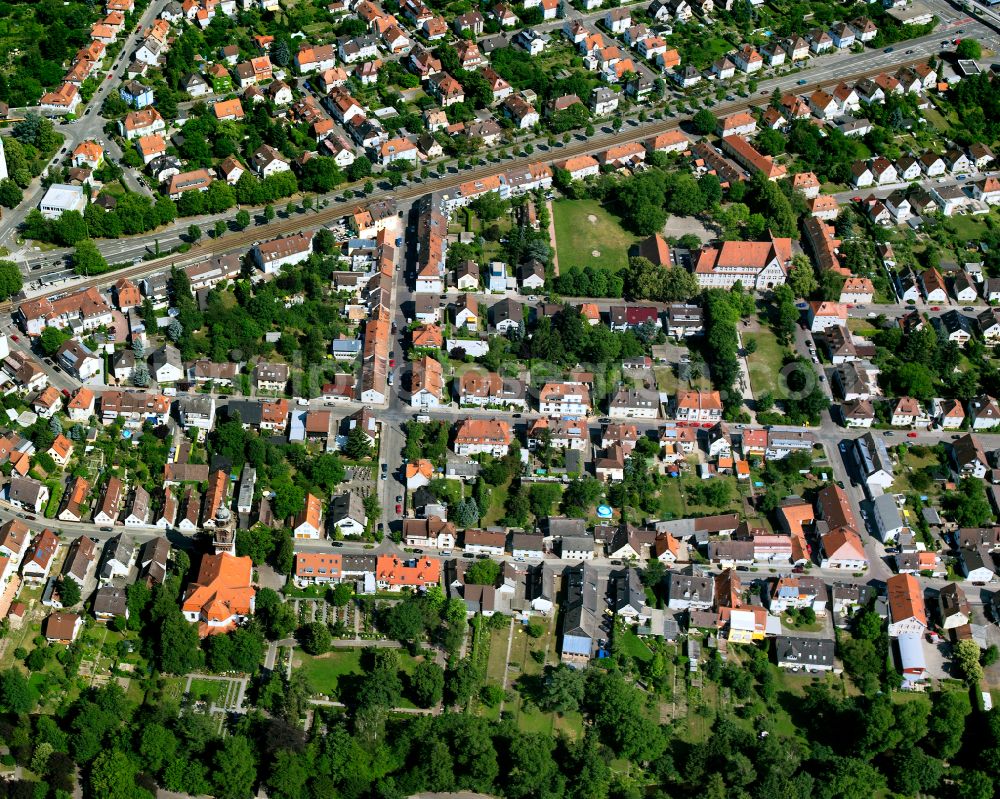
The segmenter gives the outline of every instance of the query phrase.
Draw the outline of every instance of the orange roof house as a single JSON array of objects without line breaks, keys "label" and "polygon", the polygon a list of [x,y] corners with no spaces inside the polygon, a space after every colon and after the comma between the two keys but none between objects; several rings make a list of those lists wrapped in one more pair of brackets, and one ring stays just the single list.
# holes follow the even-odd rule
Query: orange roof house
[{"label": "orange roof house", "polygon": [[322,513],[322,501],[310,492],[306,495],[304,507],[294,518],[292,526],[294,538],[322,538],[323,528],[321,519]]},{"label": "orange roof house", "polygon": [[415,329],[412,334],[412,343],[414,348],[429,348],[440,349],[443,344],[443,337],[440,326],[433,324],[425,324],[420,327]]},{"label": "orange roof house", "polygon": [[886,585],[889,609],[889,633],[890,637],[911,633],[921,634],[928,627],[928,622],[922,587],[918,580],[911,574],[897,574],[888,578]]},{"label": "orange roof house", "polygon": [[243,119],[245,115],[240,100],[235,98],[230,100],[225,100],[217,102],[213,107],[215,115],[218,120],[230,120]]},{"label": "orange roof house", "polygon": [[60,466],[65,466],[69,459],[72,453],[72,443],[64,434],[59,434],[49,448],[48,453]]},{"label": "orange roof house", "polygon": [[440,559],[424,557],[412,560],[403,560],[394,555],[378,555],[376,563],[376,581],[379,588],[392,591],[400,591],[403,587],[420,588],[425,588],[439,583],[441,574]]},{"label": "orange roof house", "polygon": [[182,611],[187,621],[199,623],[199,637],[230,631],[254,611],[255,591],[251,584],[253,563],[249,557],[238,557],[224,553],[219,555],[206,555],[202,558],[196,580],[188,586],[182,606]]},{"label": "orange roof house", "polygon": [[430,460],[420,459],[406,464],[405,475],[407,488],[412,490],[427,485],[433,477],[434,473],[434,467]]},{"label": "orange roof house", "polygon": [[342,558],[341,554],[327,553],[298,552],[295,558],[295,580],[301,583],[316,582],[325,582],[339,580],[342,575]]}]

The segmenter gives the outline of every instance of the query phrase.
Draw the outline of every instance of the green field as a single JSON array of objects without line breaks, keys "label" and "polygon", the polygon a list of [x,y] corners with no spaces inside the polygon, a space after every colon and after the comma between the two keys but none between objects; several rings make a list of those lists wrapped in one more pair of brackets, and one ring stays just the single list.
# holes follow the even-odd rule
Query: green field
[{"label": "green field", "polygon": [[558,200],[553,203],[553,218],[560,271],[575,266],[582,268],[586,266],[603,267],[615,270],[624,269],[628,264],[628,250],[638,239],[623,229],[618,218],[606,211],[597,200]]},{"label": "green field", "polygon": [[224,691],[230,683],[220,680],[192,679],[189,693],[192,699],[200,701],[204,699],[211,704],[218,704],[220,697],[224,695]]},{"label": "green field", "polygon": [[786,350],[778,344],[774,336],[769,333],[760,333],[743,335],[744,346],[751,340],[756,342],[757,350],[749,355],[747,359],[751,383],[755,396],[770,391],[775,398],[781,398],[787,396],[787,387],[780,373],[783,364],[783,360]]},{"label": "green field", "polygon": [[361,663],[361,649],[337,649],[320,656],[311,656],[297,649],[295,653],[294,665],[302,670],[309,680],[311,687],[318,693],[329,695],[336,695],[340,678],[349,675],[360,675],[364,673]]}]

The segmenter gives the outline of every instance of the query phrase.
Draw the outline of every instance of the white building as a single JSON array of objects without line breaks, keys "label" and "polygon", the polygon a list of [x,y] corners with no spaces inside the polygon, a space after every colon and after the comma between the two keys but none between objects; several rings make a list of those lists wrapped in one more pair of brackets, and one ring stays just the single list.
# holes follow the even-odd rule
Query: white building
[{"label": "white building", "polygon": [[51,220],[57,219],[64,211],[76,211],[82,214],[86,207],[87,202],[82,186],[77,186],[65,184],[53,184],[49,188],[39,204],[39,208],[44,218]]}]

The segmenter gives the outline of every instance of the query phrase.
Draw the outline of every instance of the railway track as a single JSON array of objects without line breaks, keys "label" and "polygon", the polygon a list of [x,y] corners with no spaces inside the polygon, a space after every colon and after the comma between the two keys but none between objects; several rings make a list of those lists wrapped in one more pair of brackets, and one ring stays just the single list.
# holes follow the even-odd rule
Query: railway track
[{"label": "railway track", "polygon": [[[204,239],[194,244],[186,253],[169,255],[97,276],[86,278],[70,287],[34,297],[57,296],[122,278],[134,279],[177,267],[184,266],[234,251],[245,251],[264,236],[269,239],[306,230],[314,230],[340,219],[360,205],[390,197],[402,202],[435,192],[456,188],[464,183],[541,161],[550,162],[602,151],[613,146],[645,139],[679,128],[687,118],[672,117],[664,120],[651,121],[621,130],[601,139],[599,144],[576,140],[560,148],[556,154],[547,153],[545,158],[527,156],[514,159],[502,165],[488,164],[437,179],[390,190],[378,190],[360,199],[332,204],[307,216],[274,221],[215,239]],[[887,71],[884,66],[826,80],[812,81],[798,89],[800,94],[834,87],[842,82],[852,82]],[[713,107],[713,113],[722,116],[761,104],[770,91],[764,96],[751,97]],[[926,62],[927,55],[895,63],[894,69]],[[10,313],[20,303],[9,300],[0,304],[0,312]],[[343,186],[337,194],[343,193]]]}]

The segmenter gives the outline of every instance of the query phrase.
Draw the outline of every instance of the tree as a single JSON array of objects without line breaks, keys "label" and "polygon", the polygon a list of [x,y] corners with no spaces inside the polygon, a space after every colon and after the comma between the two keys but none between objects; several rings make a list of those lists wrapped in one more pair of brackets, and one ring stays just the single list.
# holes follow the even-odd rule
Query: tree
[{"label": "tree", "polygon": [[807,298],[820,288],[813,269],[806,256],[795,255],[792,266],[789,272],[787,282],[796,297]]},{"label": "tree", "polygon": [[21,189],[15,181],[9,178],[0,180],[0,205],[9,208],[13,208],[19,205],[23,199],[23,193]]},{"label": "tree", "polygon": [[583,672],[569,667],[564,664],[560,664],[546,672],[539,704],[543,709],[551,712],[568,713],[576,712],[584,701],[585,679]]},{"label": "tree", "polygon": [[267,204],[263,210],[263,215],[266,222],[270,222],[274,220],[276,213],[273,204]]},{"label": "tree", "polygon": [[328,593],[328,600],[336,607],[344,607],[350,602],[354,595],[354,593],[349,584],[342,582],[332,588]]},{"label": "tree", "polygon": [[148,368],[144,362],[138,362],[133,369],[131,377],[131,380],[134,385],[141,388],[149,385],[151,379],[151,375]]},{"label": "tree", "polygon": [[955,54],[958,59],[971,60],[979,60],[982,56],[982,51],[980,43],[976,40],[969,38],[963,38],[956,47]]},{"label": "tree", "polygon": [[529,492],[529,502],[531,511],[538,519],[550,517],[553,507],[557,505],[562,493],[560,485],[553,483],[533,483]]},{"label": "tree", "polygon": [[356,425],[349,431],[344,448],[344,454],[350,459],[356,461],[366,459],[371,455],[371,445],[367,435],[364,431],[361,425]]},{"label": "tree", "polygon": [[969,685],[977,685],[983,677],[983,669],[980,663],[980,652],[978,644],[974,640],[967,639],[958,642],[954,648],[954,659]]},{"label": "tree", "polygon": [[178,747],[178,741],[173,732],[162,725],[157,723],[145,724],[142,730],[139,746],[139,753],[144,760],[144,764],[147,770],[154,774],[160,774],[165,767],[175,758]]},{"label": "tree", "polygon": [[251,218],[249,212],[242,208],[235,216],[235,223],[240,230],[247,228],[251,222]]},{"label": "tree", "polygon": [[715,131],[717,123],[715,116],[709,109],[701,109],[696,113],[692,119],[692,125],[695,131],[702,135],[708,135]]},{"label": "tree", "polygon": [[465,573],[465,579],[466,583],[476,585],[496,585],[500,574],[500,564],[490,559],[478,559],[468,567]]},{"label": "tree", "polygon": [[257,770],[253,751],[250,741],[242,735],[232,735],[225,738],[221,747],[216,756],[216,767],[213,771],[216,796],[220,799],[247,799],[251,796],[254,784],[257,778]]},{"label": "tree", "polygon": [[929,722],[929,741],[942,759],[949,760],[960,750],[964,734],[967,718],[971,712],[971,704],[968,694],[963,691],[951,690],[937,694],[933,703],[933,710]]},{"label": "tree", "polygon": [[367,157],[362,155],[357,158],[348,168],[348,177],[352,182],[361,180],[368,177],[372,174],[372,166],[371,162]]},{"label": "tree", "polygon": [[83,239],[76,244],[73,260],[75,274],[89,276],[98,275],[108,271],[109,265],[94,243],[89,239]]},{"label": "tree", "polygon": [[104,797],[106,799],[151,799],[149,792],[136,786],[135,780],[138,775],[138,768],[129,756],[118,750],[109,750],[103,752],[96,757],[91,768],[88,783],[91,795]]},{"label": "tree", "polygon": [[197,224],[190,224],[187,229],[187,234],[188,240],[192,243],[196,242],[200,239],[202,234],[201,229]]},{"label": "tree", "polygon": [[410,600],[405,600],[388,609],[383,616],[382,627],[389,637],[402,642],[409,642],[417,640],[422,634],[424,627],[423,615],[417,602]]},{"label": "tree", "polygon": [[33,691],[27,679],[18,668],[10,668],[0,673],[0,711],[17,714],[29,712],[34,705],[35,699]]},{"label": "tree", "polygon": [[424,660],[416,666],[409,678],[410,688],[414,701],[419,707],[429,708],[437,705],[442,700],[444,687],[444,671],[438,664],[430,660]]},{"label": "tree", "polygon": [[301,645],[308,654],[315,655],[323,654],[328,651],[331,643],[331,636],[329,630],[326,625],[320,622],[312,622],[299,629],[298,634],[298,638]]},{"label": "tree", "polygon": [[469,497],[460,501],[454,511],[454,523],[461,528],[471,528],[478,524],[480,516],[480,511],[475,498]]},{"label": "tree", "polygon": [[49,356],[54,356],[63,343],[71,337],[71,334],[67,331],[50,326],[46,326],[43,330],[39,338],[39,343],[44,353]]},{"label": "tree", "polygon": [[74,580],[64,576],[59,580],[58,587],[58,593],[63,607],[69,608],[78,604],[82,600],[80,585]]},{"label": "tree", "polygon": [[23,287],[23,279],[20,270],[17,265],[13,262],[5,260],[0,260],[0,301],[5,300],[21,291]]}]

